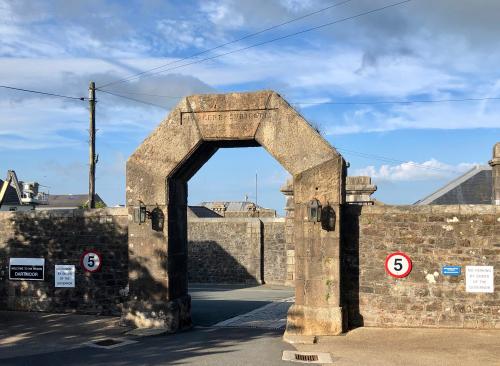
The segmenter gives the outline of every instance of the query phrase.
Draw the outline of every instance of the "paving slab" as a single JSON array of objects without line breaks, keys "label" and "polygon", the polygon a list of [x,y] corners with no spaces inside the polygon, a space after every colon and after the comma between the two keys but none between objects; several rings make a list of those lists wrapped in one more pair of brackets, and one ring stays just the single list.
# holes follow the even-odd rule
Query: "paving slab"
[{"label": "paving slab", "polygon": [[275,301],[247,313],[225,320],[214,325],[216,327],[238,327],[269,329],[284,330],[286,326],[287,312],[290,307],[294,302],[294,296],[280,301]]},{"label": "paving slab", "polygon": [[293,345],[301,351],[327,352],[331,354],[334,366],[356,366],[360,365],[381,366],[419,366],[428,365],[451,366],[500,366],[500,330],[448,329],[402,328],[357,328],[341,336],[317,337],[317,343],[312,345],[297,344]]}]

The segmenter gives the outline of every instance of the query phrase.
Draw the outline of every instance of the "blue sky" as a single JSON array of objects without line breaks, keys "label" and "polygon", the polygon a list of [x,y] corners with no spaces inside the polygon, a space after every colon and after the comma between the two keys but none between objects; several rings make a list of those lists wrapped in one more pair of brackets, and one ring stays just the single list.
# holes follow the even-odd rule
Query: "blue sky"
[{"label": "blue sky", "polygon": [[[410,204],[477,164],[486,164],[490,158],[493,144],[500,140],[500,100],[451,103],[301,105],[300,102],[351,102],[500,97],[500,42],[499,1],[414,0],[399,6],[286,39],[207,61],[118,84],[110,85],[105,89],[158,105],[161,109],[98,92],[97,117],[97,191],[109,205],[124,204],[125,160],[178,101],[175,97],[201,93],[274,89],[289,101],[350,161],[349,175],[370,174],[378,187],[375,197],[386,203]],[[144,70],[159,66],[328,6],[335,2],[306,0],[136,1],[0,1],[0,84],[77,96],[86,96],[89,81],[94,80],[98,86]],[[49,187],[52,193],[83,193],[87,192],[88,130],[88,111],[86,102],[50,98],[0,89],[2,116],[0,120],[0,175],[13,168],[21,179],[38,181]],[[262,148],[221,150],[190,180],[190,204],[211,200],[242,200],[247,193],[253,199],[256,171],[259,177],[259,204],[281,210],[285,201],[278,190],[288,175]],[[329,10],[203,55],[207,57],[241,48],[387,5],[393,1],[352,0]]]}]

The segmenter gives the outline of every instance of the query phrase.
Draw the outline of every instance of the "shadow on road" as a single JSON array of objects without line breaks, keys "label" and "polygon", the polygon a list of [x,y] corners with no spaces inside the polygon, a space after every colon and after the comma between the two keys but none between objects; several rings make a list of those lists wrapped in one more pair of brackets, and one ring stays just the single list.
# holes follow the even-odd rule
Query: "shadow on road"
[{"label": "shadow on road", "polygon": [[34,365],[38,366],[47,365],[124,365],[174,365],[183,364],[228,365],[275,364],[266,362],[270,357],[280,364],[281,352],[282,348],[294,348],[281,342],[282,332],[269,330],[250,329],[211,328],[209,329],[199,329],[166,336],[160,336],[137,339],[138,343],[109,350],[105,350],[85,347],[29,356],[22,356],[0,359],[0,365]]}]

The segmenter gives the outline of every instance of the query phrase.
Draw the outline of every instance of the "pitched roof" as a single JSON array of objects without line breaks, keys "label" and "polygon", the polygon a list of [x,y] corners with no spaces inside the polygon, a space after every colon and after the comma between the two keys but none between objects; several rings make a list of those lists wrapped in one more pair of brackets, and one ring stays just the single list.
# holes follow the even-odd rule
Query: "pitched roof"
[{"label": "pitched roof", "polygon": [[415,205],[436,204],[491,204],[492,200],[492,171],[490,166],[484,165],[478,165],[465,173],[461,176],[453,180],[433,193],[414,203]]},{"label": "pitched roof", "polygon": [[[48,204],[43,206],[48,207],[52,207],[69,208],[80,207],[84,205],[88,202],[88,194],[76,194],[56,195],[50,194],[48,198]],[[96,194],[95,199],[96,203],[101,202],[105,204],[98,194]]]},{"label": "pitched roof", "polygon": [[[21,203],[18,196],[15,188],[10,184],[9,184],[2,204],[5,205],[21,205]],[[4,180],[0,179],[0,190],[4,183]]]},{"label": "pitched roof", "polygon": [[188,213],[187,213],[189,217],[208,218],[220,218],[223,217],[212,210],[207,207],[203,206],[188,206]]}]

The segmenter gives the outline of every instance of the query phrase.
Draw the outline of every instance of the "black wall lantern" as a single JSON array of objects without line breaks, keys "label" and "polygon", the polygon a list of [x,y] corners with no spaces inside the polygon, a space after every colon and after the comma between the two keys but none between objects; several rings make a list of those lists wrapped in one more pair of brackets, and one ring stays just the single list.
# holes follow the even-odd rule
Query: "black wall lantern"
[{"label": "black wall lantern", "polygon": [[328,204],[328,205],[322,208],[321,220],[321,224],[322,228],[323,229],[327,231],[335,231],[336,214],[333,208]]},{"label": "black wall lantern", "polygon": [[308,202],[308,221],[313,222],[320,222],[321,220],[322,208],[320,202],[316,199],[314,199]]},{"label": "black wall lantern", "polygon": [[165,216],[163,212],[158,206],[151,211],[148,211],[145,204],[140,200],[138,206],[134,206],[133,211],[133,218],[134,222],[139,224],[145,223],[147,218],[151,219],[151,225],[153,230],[158,231],[163,231],[164,226],[164,222]]},{"label": "black wall lantern", "polygon": [[164,214],[162,210],[158,207],[157,207],[152,210],[150,214],[152,225],[152,229],[156,231],[163,231],[164,223]]},{"label": "black wall lantern", "polygon": [[141,201],[139,201],[139,205],[138,206],[134,206],[133,211],[133,215],[134,223],[139,223],[137,224],[145,223],[147,216],[147,212],[145,204]]}]

